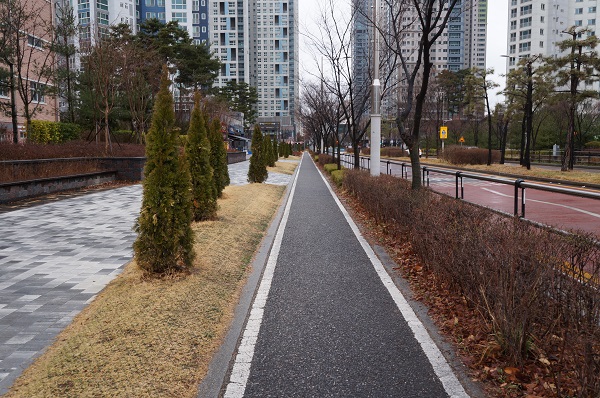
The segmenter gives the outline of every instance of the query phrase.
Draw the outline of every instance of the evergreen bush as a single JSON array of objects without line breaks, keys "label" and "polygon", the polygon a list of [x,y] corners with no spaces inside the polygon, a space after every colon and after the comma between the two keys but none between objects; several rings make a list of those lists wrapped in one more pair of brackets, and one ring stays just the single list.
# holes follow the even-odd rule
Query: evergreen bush
[{"label": "evergreen bush", "polygon": [[273,142],[273,153],[274,161],[277,162],[279,158],[278,145],[277,139],[274,139]]},{"label": "evergreen bush", "polygon": [[273,148],[270,137],[265,136],[264,138],[263,136],[263,152],[265,156],[265,161],[266,165],[270,167],[274,167],[275,165],[275,160],[273,154]]},{"label": "evergreen bush", "polygon": [[146,162],[144,173],[142,206],[135,228],[138,236],[133,246],[138,266],[145,272],[155,274],[166,274],[191,266],[194,255],[193,250],[193,233],[191,227],[191,178],[184,159],[180,159],[177,144],[177,132],[175,128],[175,118],[172,95],[169,89],[170,83],[166,66],[162,73],[160,89],[157,95],[152,117],[151,126],[147,135]]},{"label": "evergreen bush", "polygon": [[256,124],[252,137],[251,148],[252,154],[250,159],[248,175],[248,181],[251,183],[262,183],[268,178],[268,174],[263,152],[263,137],[259,126]]},{"label": "evergreen bush", "polygon": [[210,124],[209,131],[209,139],[211,147],[211,164],[213,168],[214,176],[214,181],[217,194],[217,197],[222,197],[222,193],[226,186],[230,185],[230,180],[228,172],[227,153],[224,144],[221,132],[221,124],[219,119],[215,117]]},{"label": "evergreen bush", "polygon": [[185,144],[185,151],[191,176],[192,186],[192,212],[194,221],[201,221],[215,218],[217,213],[217,192],[214,180],[214,172],[211,162],[211,146],[209,140],[204,116],[201,109],[200,98],[200,94],[196,91],[194,102],[194,107],[191,114],[190,123]]}]

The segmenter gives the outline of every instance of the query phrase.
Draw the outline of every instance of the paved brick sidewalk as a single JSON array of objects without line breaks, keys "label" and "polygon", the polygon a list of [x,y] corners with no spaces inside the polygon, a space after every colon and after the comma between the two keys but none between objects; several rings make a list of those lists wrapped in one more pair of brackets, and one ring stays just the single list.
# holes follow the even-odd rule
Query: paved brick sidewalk
[{"label": "paved brick sidewalk", "polygon": [[[34,206],[24,205],[16,210],[3,212],[0,216],[0,329],[0,394],[6,393],[14,381],[26,367],[50,345],[56,336],[132,258],[132,244],[135,238],[133,227],[140,210],[142,186],[139,184],[90,193]],[[229,165],[232,186],[245,184],[249,161]],[[291,176],[271,172],[267,183],[286,185],[291,180]]]}]

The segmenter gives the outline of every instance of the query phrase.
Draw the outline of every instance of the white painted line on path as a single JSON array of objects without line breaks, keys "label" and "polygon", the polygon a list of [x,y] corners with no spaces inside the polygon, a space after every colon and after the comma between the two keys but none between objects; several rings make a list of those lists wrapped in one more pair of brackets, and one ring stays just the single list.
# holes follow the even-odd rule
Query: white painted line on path
[{"label": "white painted line on path", "polygon": [[259,332],[263,317],[264,310],[272,282],[274,272],[281,246],[283,235],[289,216],[289,214],[303,157],[302,157],[296,173],[287,203],[270,252],[260,285],[253,303],[252,307],[235,360],[229,382],[224,395],[225,398],[236,398],[243,397],[250,372],[251,365]]},{"label": "white painted line on path", "polygon": [[321,175],[330,192],[364,250],[368,256],[375,270],[411,329],[415,337],[432,366],[435,373],[441,382],[445,390],[449,396],[458,398],[469,397],[448,363],[437,346],[431,338],[425,327],[418,318],[413,310],[386,271],[383,265],[359,230],[357,226],[350,216],[333,191],[323,174],[318,170]]}]

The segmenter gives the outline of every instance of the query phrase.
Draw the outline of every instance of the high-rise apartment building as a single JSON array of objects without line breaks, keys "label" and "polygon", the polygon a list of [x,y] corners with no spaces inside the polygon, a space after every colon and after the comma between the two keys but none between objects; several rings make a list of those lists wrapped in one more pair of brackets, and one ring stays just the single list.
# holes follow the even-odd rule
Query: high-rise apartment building
[{"label": "high-rise apartment building", "polygon": [[155,18],[163,22],[176,21],[186,30],[196,43],[208,43],[213,53],[222,63],[215,85],[222,88],[228,81],[244,82],[258,89],[258,121],[276,124],[285,137],[289,137],[295,130],[294,114],[299,91],[298,42],[298,0],[81,0],[77,0],[76,14],[80,32],[79,41],[91,39],[94,31],[122,22],[130,23],[135,34],[138,24],[148,19]]},{"label": "high-rise apartment building", "polygon": [[519,59],[526,58],[531,58],[539,55],[545,57],[560,53],[557,43],[568,38],[563,32],[571,26],[595,26],[596,16],[596,0],[567,0],[545,0],[541,1],[523,0],[509,0],[509,15],[507,59],[507,73],[517,67]]},{"label": "high-rise apartment building", "polygon": [[[486,65],[487,21],[487,8],[488,0],[458,0],[444,31],[431,49],[430,59],[433,64],[433,77],[445,69],[453,72],[474,67],[485,69]],[[371,25],[373,0],[354,0],[353,6],[355,10],[363,10],[355,13],[352,48],[353,54],[353,69],[355,82],[370,84],[370,77],[373,29]],[[416,61],[416,53],[421,35],[421,30],[416,12],[411,3],[398,2],[395,6],[400,7],[391,13],[382,8],[378,19],[383,29],[391,31],[390,25],[392,21],[386,19],[390,14],[398,16],[394,18],[400,37],[402,54],[408,64]],[[398,67],[398,72],[394,77],[399,80],[396,86],[398,90],[392,90],[387,98],[383,98],[382,109],[385,117],[393,117],[398,107],[398,97],[402,98],[403,84],[403,71]],[[382,63],[382,74],[386,75],[385,69],[386,65]]]}]

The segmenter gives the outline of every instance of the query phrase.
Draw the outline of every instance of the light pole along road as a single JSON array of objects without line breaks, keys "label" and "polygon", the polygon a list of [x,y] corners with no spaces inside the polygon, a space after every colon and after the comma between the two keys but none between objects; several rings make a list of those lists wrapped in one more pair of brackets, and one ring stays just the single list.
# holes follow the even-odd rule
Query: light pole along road
[{"label": "light pole along road", "polygon": [[[519,214],[523,213],[522,204],[526,206],[525,219],[561,230],[567,230],[581,231],[593,234],[600,239],[600,200],[546,191],[527,187],[524,191],[519,188]],[[457,193],[466,201],[498,211],[512,215],[515,209],[515,184],[516,178],[492,176],[498,180],[503,180],[505,183],[462,177],[460,183],[455,175],[457,170],[437,166],[430,168],[426,166],[430,171],[427,176],[427,180],[424,185],[437,192],[456,197]],[[411,179],[411,167],[402,167],[401,162],[389,162],[383,159],[382,174],[386,169],[389,175]],[[591,192],[600,195],[600,190],[582,187],[578,188],[570,188],[583,192]],[[559,188],[565,185],[545,183],[536,183],[536,185],[545,185]],[[479,172],[468,172],[469,175],[493,176]],[[431,169],[445,169],[449,174],[437,173]]]}]

